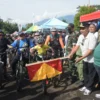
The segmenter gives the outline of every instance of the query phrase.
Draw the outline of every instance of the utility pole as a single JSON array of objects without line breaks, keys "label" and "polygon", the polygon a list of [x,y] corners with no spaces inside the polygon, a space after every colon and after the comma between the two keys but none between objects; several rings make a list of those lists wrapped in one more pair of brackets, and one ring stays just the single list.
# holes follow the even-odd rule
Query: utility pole
[{"label": "utility pole", "polygon": [[90,0],[88,0],[88,5],[90,8]]}]

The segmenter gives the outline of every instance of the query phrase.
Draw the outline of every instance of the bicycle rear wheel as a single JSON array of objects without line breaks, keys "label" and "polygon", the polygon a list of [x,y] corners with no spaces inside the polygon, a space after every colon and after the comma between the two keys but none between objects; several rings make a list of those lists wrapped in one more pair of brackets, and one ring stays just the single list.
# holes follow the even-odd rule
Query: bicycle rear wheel
[{"label": "bicycle rear wheel", "polygon": [[4,64],[0,63],[0,88],[3,88],[2,82],[3,84],[3,65]]}]

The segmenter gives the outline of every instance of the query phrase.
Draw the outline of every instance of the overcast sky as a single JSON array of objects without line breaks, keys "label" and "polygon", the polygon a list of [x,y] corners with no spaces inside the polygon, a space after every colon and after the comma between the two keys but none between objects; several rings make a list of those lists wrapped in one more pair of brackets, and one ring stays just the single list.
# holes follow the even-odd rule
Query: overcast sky
[{"label": "overcast sky", "polygon": [[[29,22],[33,22],[33,21],[35,22],[45,18],[50,17],[59,16],[67,14],[75,14],[76,10],[76,8],[80,5],[88,5],[89,1],[89,0],[0,0],[0,16],[3,20],[4,19],[10,18],[20,23]],[[92,5],[95,4],[100,4],[100,0],[90,0],[90,5],[91,3]]]}]

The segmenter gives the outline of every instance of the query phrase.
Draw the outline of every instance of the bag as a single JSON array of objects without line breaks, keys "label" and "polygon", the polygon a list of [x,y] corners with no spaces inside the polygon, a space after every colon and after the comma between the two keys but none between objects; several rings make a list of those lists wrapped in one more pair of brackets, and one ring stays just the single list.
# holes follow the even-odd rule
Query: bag
[{"label": "bag", "polygon": [[51,41],[50,42],[50,46],[53,48],[58,49],[60,46],[59,39],[59,35],[57,33],[57,36],[56,34],[54,38],[51,33],[50,35]]}]

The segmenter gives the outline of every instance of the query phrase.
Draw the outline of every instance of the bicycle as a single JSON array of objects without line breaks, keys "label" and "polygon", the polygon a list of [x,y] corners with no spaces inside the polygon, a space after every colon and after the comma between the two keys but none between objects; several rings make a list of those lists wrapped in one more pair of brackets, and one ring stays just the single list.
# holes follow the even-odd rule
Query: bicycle
[{"label": "bicycle", "polygon": [[6,54],[6,52],[2,53],[0,53],[0,87],[2,90],[3,86],[3,75],[4,69],[3,71],[4,63],[1,59],[2,55]]},{"label": "bicycle", "polygon": [[[16,68],[16,82],[17,88],[17,92],[20,92],[22,89],[22,82],[25,78],[26,77],[28,76],[27,70],[23,61],[23,54],[25,54],[27,50],[26,48],[22,48],[21,50],[20,48],[20,54],[18,62]],[[29,57],[28,56],[28,58],[29,58]]]}]

